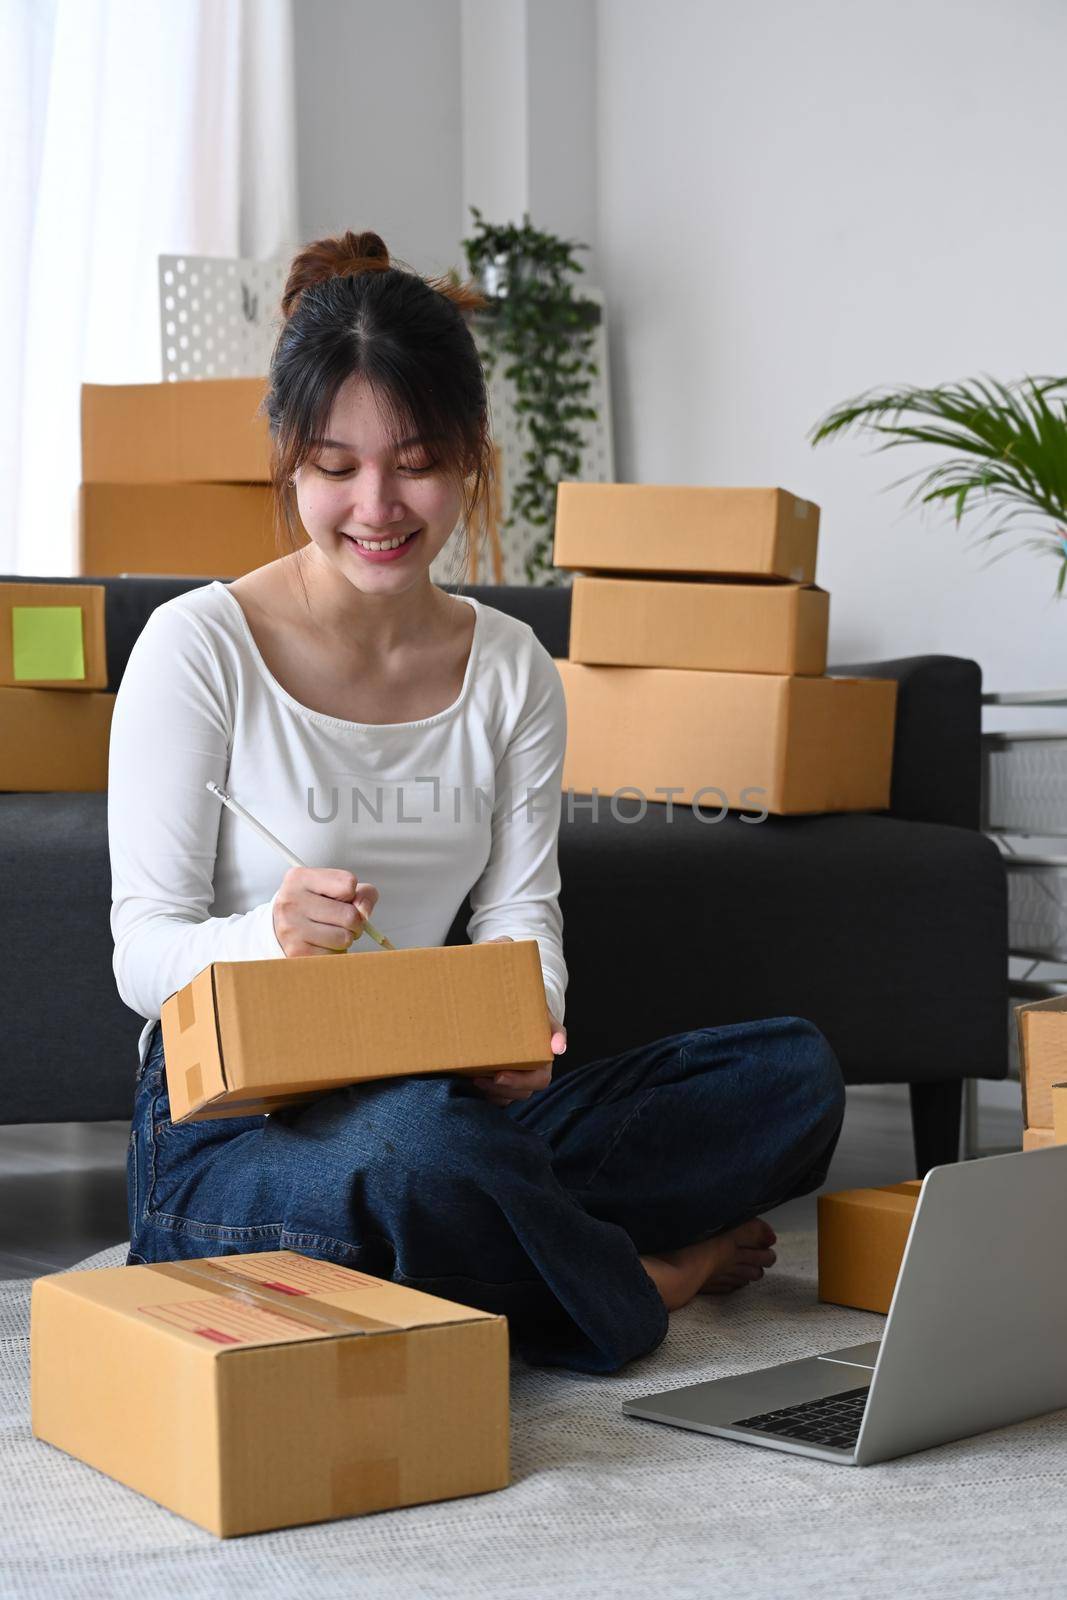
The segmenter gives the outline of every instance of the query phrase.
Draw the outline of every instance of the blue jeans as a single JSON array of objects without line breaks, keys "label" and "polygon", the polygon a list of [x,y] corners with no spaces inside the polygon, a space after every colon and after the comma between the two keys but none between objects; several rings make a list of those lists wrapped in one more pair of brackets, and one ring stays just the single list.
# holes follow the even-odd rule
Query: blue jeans
[{"label": "blue jeans", "polygon": [[161,1031],[158,1022],[138,1082],[128,1152],[129,1264],[289,1249],[508,1316],[513,1349],[530,1363],[605,1374],[654,1349],[666,1335],[669,1314],[638,1257],[705,1239],[822,1184],[841,1129],[845,1093],[836,1057],[816,1026],[792,1016],[685,1031],[573,1069],[524,1102],[495,1107],[464,1077],[424,1075],[350,1086],[272,1114],[174,1125],[170,1119]]}]

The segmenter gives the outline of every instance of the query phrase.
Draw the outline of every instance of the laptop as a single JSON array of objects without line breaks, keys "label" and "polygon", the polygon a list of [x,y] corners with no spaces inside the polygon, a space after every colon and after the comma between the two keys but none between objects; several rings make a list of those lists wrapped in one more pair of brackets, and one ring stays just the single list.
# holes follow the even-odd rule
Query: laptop
[{"label": "laptop", "polygon": [[713,1380],[626,1401],[621,1408],[626,1415],[855,1467],[884,1461],[1067,1407],[1067,1268],[1067,1144],[933,1168],[923,1182],[882,1338],[737,1376]]}]

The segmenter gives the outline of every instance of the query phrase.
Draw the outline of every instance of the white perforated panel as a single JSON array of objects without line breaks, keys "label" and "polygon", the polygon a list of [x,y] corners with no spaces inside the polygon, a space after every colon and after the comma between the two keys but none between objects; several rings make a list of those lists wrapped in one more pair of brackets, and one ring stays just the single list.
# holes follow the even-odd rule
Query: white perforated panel
[{"label": "white perforated panel", "polygon": [[258,376],[267,372],[272,349],[280,324],[279,304],[288,263],[280,258],[263,261],[164,255],[159,257],[159,280],[162,378],[166,381],[220,377]]},{"label": "white perforated panel", "polygon": [[[162,255],[158,258],[162,373],[164,382],[266,374],[281,322],[278,308],[288,266],[285,257],[259,261],[191,256]],[[590,352],[599,369],[587,399],[598,412],[597,421],[580,423],[584,447],[580,479],[588,481],[614,481],[614,470],[604,292],[582,284],[579,293],[600,303],[602,314]],[[513,384],[498,374],[490,382],[490,400],[495,436],[501,447],[503,518],[508,517],[509,487],[521,477],[526,440],[513,406]],[[526,584],[524,560],[543,530],[521,526],[501,532],[505,583]],[[437,582],[450,581],[450,545],[430,568]],[[493,582],[490,552],[483,552],[478,581]]]}]

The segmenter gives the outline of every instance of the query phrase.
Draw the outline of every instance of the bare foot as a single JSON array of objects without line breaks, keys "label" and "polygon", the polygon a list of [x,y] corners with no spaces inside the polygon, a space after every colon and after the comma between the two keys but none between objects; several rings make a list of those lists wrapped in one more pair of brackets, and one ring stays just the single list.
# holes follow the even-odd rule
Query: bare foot
[{"label": "bare foot", "polygon": [[722,1255],[697,1292],[708,1294],[727,1293],[763,1277],[765,1268],[774,1264],[777,1258],[773,1246],[777,1239],[775,1231],[762,1219],[756,1218],[707,1242],[724,1247]]},{"label": "bare foot", "polygon": [[640,1257],[642,1263],[658,1289],[669,1311],[688,1303],[697,1293],[714,1294],[729,1293],[761,1278],[765,1269],[775,1262],[777,1253],[770,1247],[776,1242],[776,1234],[768,1224],[758,1217],[712,1238],[673,1251]]}]

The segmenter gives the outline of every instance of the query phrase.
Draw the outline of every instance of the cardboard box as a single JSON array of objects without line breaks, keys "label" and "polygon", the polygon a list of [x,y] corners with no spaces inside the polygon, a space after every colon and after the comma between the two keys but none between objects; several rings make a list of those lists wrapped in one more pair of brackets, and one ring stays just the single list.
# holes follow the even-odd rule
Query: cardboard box
[{"label": "cardboard box", "polygon": [[732,581],[680,581],[578,576],[573,580],[569,658],[582,663],[784,674],[820,675],[826,667],[830,596],[814,585],[747,583]]},{"label": "cardboard box", "polygon": [[80,491],[78,564],[80,572],[93,575],[152,574],[234,578],[276,559],[273,495],[269,487],[198,484],[136,485],[112,484],[83,484]]},{"label": "cardboard box", "polygon": [[818,1196],[818,1296],[821,1301],[886,1314],[889,1309],[922,1184],[917,1180],[881,1188],[846,1191]]},{"label": "cardboard box", "polygon": [[285,1105],[305,1103],[336,1088],[361,1081],[417,1074],[532,1069],[551,1062],[551,1030],[537,941],[528,939],[505,943],[383,951],[379,947],[294,960],[215,962],[161,1005],[161,1019],[171,1119],[178,1122],[266,1113]]},{"label": "cardboard box", "polygon": [[79,691],[107,689],[108,680],[105,638],[105,588],[101,585],[22,582],[0,582],[0,686],[26,688],[52,688]]},{"label": "cardboard box", "polygon": [[269,431],[265,417],[256,415],[266,390],[265,378],[212,378],[203,380],[132,385],[83,385],[81,395],[82,481],[89,483],[169,483],[174,482],[269,483]]},{"label": "cardboard box", "polygon": [[801,583],[814,582],[820,508],[781,489],[668,486],[564,481],[558,485],[553,558],[557,567],[606,572],[677,573],[775,578]]},{"label": "cardboard box", "polygon": [[1053,1129],[1044,1127],[1034,1128],[1024,1128],[1022,1145],[1023,1151],[1047,1148],[1058,1142],[1067,1142],[1063,1140],[1058,1140]]},{"label": "cardboard box", "polygon": [[33,1434],[220,1536],[238,1535],[494,1490],[509,1484],[508,1335],[506,1318],[415,1291],[350,1269],[285,1251],[52,1274],[35,1280],[31,1293],[31,1417]]},{"label": "cardboard box", "polygon": [[64,689],[0,687],[0,791],[31,792],[106,792],[111,721],[116,697],[111,693],[92,691],[73,694]]},{"label": "cardboard box", "polygon": [[1019,1005],[1014,1008],[1018,1033],[1020,1072],[1023,1100],[1024,1121],[1028,1127],[1052,1128],[1053,1124],[1052,1085],[1067,1079],[1067,995]]},{"label": "cardboard box", "polygon": [[621,790],[639,789],[649,802],[665,803],[673,787],[675,801],[719,807],[787,814],[878,810],[889,805],[897,685],[895,681],[838,677],[809,677],[586,665],[560,660],[556,663],[564,686],[569,722],[562,786],[576,793],[610,796]]}]

